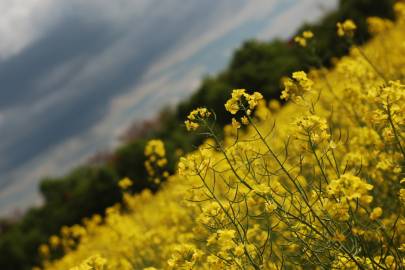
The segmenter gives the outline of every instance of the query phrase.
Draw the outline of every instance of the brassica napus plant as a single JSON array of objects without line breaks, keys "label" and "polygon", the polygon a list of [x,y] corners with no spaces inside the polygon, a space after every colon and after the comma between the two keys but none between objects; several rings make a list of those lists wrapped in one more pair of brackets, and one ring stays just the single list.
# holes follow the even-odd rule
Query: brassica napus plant
[{"label": "brassica napus plant", "polygon": [[[369,20],[375,38],[363,47],[352,47],[350,55],[341,59],[332,70],[315,69],[308,73],[298,71],[285,78],[282,97],[290,102],[280,110],[272,103],[267,105],[259,93],[239,89],[234,91],[225,106],[234,119],[225,129],[225,138],[220,138],[214,133],[215,113],[203,107],[191,112],[185,123],[190,132],[200,132],[208,138],[198,149],[180,160],[177,173],[162,183],[160,191],[154,195],[147,191],[137,195],[125,194],[125,207],[119,205],[109,208],[103,221],[97,216],[71,228],[64,228],[60,238],[54,237],[50,248],[42,247],[45,258],[55,248],[65,249],[66,255],[61,260],[44,262],[44,269],[341,269],[403,269],[405,261],[405,220],[404,216],[405,190],[404,166],[405,159],[405,4],[397,3],[398,18],[396,24],[375,18]],[[340,37],[350,39],[356,28],[349,22],[342,22],[337,29]],[[164,159],[164,151],[159,151],[159,159]],[[162,143],[154,143],[162,149]]]}]

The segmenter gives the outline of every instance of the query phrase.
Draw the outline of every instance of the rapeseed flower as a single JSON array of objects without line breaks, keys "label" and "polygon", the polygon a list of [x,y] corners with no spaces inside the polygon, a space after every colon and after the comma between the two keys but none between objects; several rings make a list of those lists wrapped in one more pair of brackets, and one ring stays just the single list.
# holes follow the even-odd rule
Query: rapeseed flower
[{"label": "rapeseed flower", "polygon": [[354,33],[357,28],[356,24],[351,20],[349,19],[342,22],[338,22],[337,25],[337,33],[339,37],[349,37],[349,38],[353,37]]}]

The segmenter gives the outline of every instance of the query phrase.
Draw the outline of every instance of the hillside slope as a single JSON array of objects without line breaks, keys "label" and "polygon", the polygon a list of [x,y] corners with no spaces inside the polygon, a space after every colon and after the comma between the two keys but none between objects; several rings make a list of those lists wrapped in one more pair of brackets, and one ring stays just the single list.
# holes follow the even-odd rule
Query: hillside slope
[{"label": "hillside slope", "polygon": [[[283,96],[291,102],[279,111],[274,103],[266,104],[261,101],[261,95],[236,90],[226,105],[229,114],[235,116],[233,124],[225,127],[225,137],[222,141],[215,135],[211,125],[214,115],[201,108],[188,116],[187,126],[209,137],[200,148],[180,160],[177,173],[169,178],[154,196],[148,190],[134,196],[124,191],[124,203],[107,209],[105,221],[99,215],[87,220],[84,224],[62,229],[62,236],[50,238],[50,246],[41,246],[40,250],[45,258],[54,250],[63,249],[68,253],[62,258],[54,262],[44,261],[44,269],[283,269],[312,268],[316,265],[330,269],[395,269],[405,263],[405,221],[404,212],[405,194],[403,172],[405,161],[405,18],[405,4],[398,3],[395,7],[398,18],[396,24],[376,18],[370,20],[370,29],[376,36],[363,47],[352,46],[350,55],[337,62],[331,70],[322,69],[294,73],[291,78],[285,79]],[[340,30],[342,44],[349,43],[355,28],[348,21]],[[148,155],[160,158],[164,152],[156,146]],[[131,184],[126,180],[120,184],[124,189]]]}]

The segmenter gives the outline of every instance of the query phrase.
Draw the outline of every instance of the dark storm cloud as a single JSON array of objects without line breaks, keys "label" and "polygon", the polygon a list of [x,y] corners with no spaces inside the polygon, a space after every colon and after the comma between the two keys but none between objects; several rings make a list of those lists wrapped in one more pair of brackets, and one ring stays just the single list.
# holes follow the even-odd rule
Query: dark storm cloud
[{"label": "dark storm cloud", "polygon": [[77,57],[83,57],[87,58],[91,55],[96,54],[109,45],[114,37],[107,25],[89,25],[77,18],[72,18],[65,19],[57,25],[45,36],[24,50],[19,54],[4,61],[0,62],[0,79],[2,91],[0,93],[0,110],[5,108],[14,106],[15,104],[24,105],[31,102],[36,99],[41,98],[41,94],[45,94],[53,89],[36,89],[35,85],[36,81],[47,76],[50,72],[58,66]]}]

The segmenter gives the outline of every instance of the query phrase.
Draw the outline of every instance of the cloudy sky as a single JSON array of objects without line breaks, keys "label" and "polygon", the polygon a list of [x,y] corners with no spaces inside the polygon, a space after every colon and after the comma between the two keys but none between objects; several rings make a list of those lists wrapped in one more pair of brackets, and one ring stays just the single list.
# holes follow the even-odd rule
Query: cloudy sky
[{"label": "cloudy sky", "polygon": [[316,20],[319,16],[336,5],[336,0],[203,0],[113,0],[0,0],[0,99],[0,214],[8,213],[14,209],[40,202],[37,190],[38,182],[42,177],[60,175],[82,162],[97,151],[110,149],[116,145],[118,136],[131,122],[151,117],[164,105],[173,104],[186,97],[196,89],[202,76],[224,68],[233,51],[244,40],[249,38],[270,39],[276,37],[287,38],[302,22]]}]

